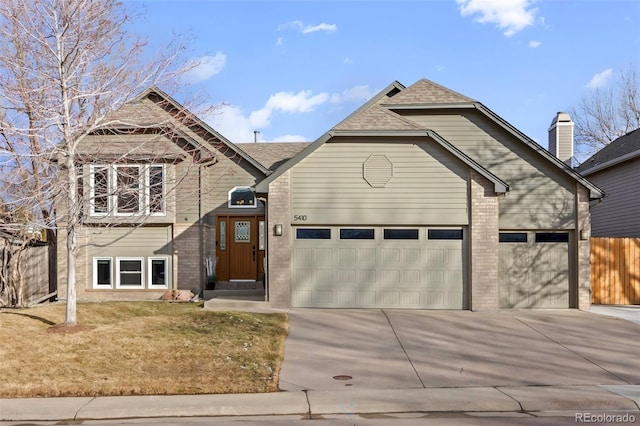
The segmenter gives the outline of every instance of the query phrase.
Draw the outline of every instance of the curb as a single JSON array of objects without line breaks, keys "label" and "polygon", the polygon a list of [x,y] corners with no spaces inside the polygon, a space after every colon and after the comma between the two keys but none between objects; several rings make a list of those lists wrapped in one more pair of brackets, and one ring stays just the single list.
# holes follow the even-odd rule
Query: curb
[{"label": "curb", "polygon": [[389,389],[286,392],[259,394],[181,395],[171,396],[124,396],[104,397],[0,399],[0,421],[109,420],[132,418],[268,416],[275,415],[297,415],[305,417],[333,414],[364,414],[418,412],[521,412],[601,410],[639,412],[640,386],[629,385],[612,387],[590,386],[546,386]]}]

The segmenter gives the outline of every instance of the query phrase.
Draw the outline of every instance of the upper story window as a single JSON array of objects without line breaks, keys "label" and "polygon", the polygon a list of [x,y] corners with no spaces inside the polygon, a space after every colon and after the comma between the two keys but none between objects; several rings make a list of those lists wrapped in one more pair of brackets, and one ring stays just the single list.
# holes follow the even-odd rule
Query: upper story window
[{"label": "upper story window", "polygon": [[236,187],[229,191],[228,196],[228,207],[233,208],[256,208],[256,198],[254,193],[251,188],[247,187]]},{"label": "upper story window", "polygon": [[164,165],[127,165],[90,165],[90,212],[91,216],[118,215],[122,216],[145,215],[166,215],[166,188],[165,169]]}]

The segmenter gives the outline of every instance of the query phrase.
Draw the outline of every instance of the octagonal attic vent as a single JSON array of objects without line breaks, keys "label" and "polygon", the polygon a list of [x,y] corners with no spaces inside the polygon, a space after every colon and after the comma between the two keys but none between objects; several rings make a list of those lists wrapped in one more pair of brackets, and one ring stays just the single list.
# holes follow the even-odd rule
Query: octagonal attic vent
[{"label": "octagonal attic vent", "polygon": [[385,187],[388,182],[390,181],[393,176],[393,163],[384,155],[371,154],[363,164],[363,178],[368,182],[371,187]]}]

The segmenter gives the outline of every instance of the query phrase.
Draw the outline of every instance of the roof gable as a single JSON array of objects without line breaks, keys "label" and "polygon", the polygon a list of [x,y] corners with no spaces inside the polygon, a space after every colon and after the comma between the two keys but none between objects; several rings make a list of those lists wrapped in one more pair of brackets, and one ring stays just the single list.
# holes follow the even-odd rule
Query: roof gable
[{"label": "roof gable", "polygon": [[604,147],[580,165],[576,170],[586,175],[612,166],[633,158],[640,157],[640,128],[616,139]]},{"label": "roof gable", "polygon": [[[197,147],[200,151],[206,151],[208,155],[200,155],[202,159],[214,158],[217,150],[226,155],[226,151],[230,150],[232,155],[238,155],[260,171],[264,175],[268,174],[268,169],[248,155],[178,102],[156,86],[150,86],[133,99],[105,116],[104,129],[118,129],[122,130],[139,129],[166,128],[170,134],[178,137]],[[220,145],[224,149],[220,149],[216,145]]]}]

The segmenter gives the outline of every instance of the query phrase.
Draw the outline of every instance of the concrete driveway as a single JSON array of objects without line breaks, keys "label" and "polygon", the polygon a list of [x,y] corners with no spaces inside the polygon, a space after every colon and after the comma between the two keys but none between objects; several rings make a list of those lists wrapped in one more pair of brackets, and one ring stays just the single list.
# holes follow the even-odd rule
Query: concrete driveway
[{"label": "concrete driveway", "polygon": [[445,387],[561,385],[617,385],[640,384],[640,325],[621,319],[577,310],[540,310],[487,313],[463,311],[347,310],[328,310],[298,309],[289,312],[290,327],[285,349],[285,356],[280,375],[280,389],[285,390],[396,389]]}]

